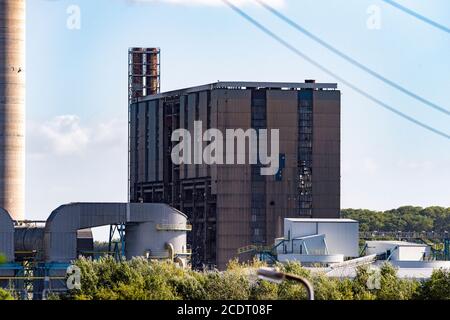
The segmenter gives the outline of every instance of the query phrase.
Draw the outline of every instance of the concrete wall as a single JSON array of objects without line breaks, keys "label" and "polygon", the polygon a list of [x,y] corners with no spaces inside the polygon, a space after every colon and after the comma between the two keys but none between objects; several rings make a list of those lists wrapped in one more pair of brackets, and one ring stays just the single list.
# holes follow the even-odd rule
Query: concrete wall
[{"label": "concrete wall", "polygon": [[24,152],[25,114],[25,0],[0,0],[0,208],[5,208],[11,215],[13,219],[19,220],[24,219],[24,180],[25,156]]}]

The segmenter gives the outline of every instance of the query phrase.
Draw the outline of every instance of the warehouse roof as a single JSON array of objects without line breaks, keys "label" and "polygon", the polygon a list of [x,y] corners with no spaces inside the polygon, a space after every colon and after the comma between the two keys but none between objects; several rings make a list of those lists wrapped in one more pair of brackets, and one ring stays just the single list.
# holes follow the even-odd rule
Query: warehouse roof
[{"label": "warehouse roof", "polygon": [[[393,261],[389,261],[397,269],[397,277],[405,279],[426,279],[430,278],[434,270],[441,269],[450,269],[450,262],[446,261],[433,261],[429,262],[423,261],[406,261],[406,263],[410,263],[412,266],[399,265],[395,265],[399,262]],[[341,268],[307,268],[313,272],[324,272],[328,277],[343,278],[354,278],[357,274],[357,266],[348,266]],[[378,261],[368,265],[370,269],[375,270],[379,270],[386,261]]]},{"label": "warehouse roof", "polygon": [[428,247],[428,245],[427,244],[419,243],[408,242],[404,241],[388,240],[373,240],[371,241],[367,241],[365,242],[369,245],[384,244],[400,246],[423,247]]}]

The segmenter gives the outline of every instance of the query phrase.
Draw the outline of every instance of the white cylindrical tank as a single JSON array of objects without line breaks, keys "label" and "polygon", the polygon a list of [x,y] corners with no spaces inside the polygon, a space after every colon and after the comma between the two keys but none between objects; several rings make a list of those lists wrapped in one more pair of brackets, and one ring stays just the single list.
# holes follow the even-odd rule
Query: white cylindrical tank
[{"label": "white cylindrical tank", "polygon": [[189,255],[187,248],[187,232],[190,228],[187,225],[187,217],[180,212],[175,211],[169,215],[165,214],[156,217],[153,221],[137,223],[127,223],[125,235],[125,250],[126,258],[130,259],[134,257],[145,257],[149,259],[173,259],[179,257],[185,264],[186,259]]},{"label": "white cylindrical tank", "polygon": [[24,199],[25,141],[24,135],[25,131],[25,0],[0,0],[0,206],[8,211],[14,220],[24,220]]}]

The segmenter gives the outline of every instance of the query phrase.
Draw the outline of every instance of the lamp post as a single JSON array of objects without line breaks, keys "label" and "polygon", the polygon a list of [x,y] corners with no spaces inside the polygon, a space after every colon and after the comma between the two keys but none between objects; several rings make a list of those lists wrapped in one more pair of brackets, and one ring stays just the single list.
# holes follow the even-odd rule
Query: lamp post
[{"label": "lamp post", "polygon": [[280,283],[287,280],[295,281],[300,283],[306,288],[308,295],[308,300],[314,300],[314,289],[311,283],[306,279],[302,277],[296,275],[280,272],[275,269],[271,268],[260,268],[257,272],[259,278],[272,282],[276,283]]}]

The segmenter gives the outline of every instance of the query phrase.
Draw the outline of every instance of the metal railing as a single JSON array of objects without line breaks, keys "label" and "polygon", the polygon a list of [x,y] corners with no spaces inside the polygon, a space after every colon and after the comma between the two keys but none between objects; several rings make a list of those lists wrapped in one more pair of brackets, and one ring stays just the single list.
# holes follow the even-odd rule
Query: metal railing
[{"label": "metal railing", "polygon": [[364,231],[359,233],[360,239],[371,239],[384,238],[407,239],[432,239],[441,240],[450,238],[448,232],[420,232],[388,231]]},{"label": "metal railing", "polygon": [[240,254],[257,251],[258,252],[272,252],[273,250],[273,246],[263,246],[253,245],[249,245],[244,247],[238,248],[237,253]]}]

